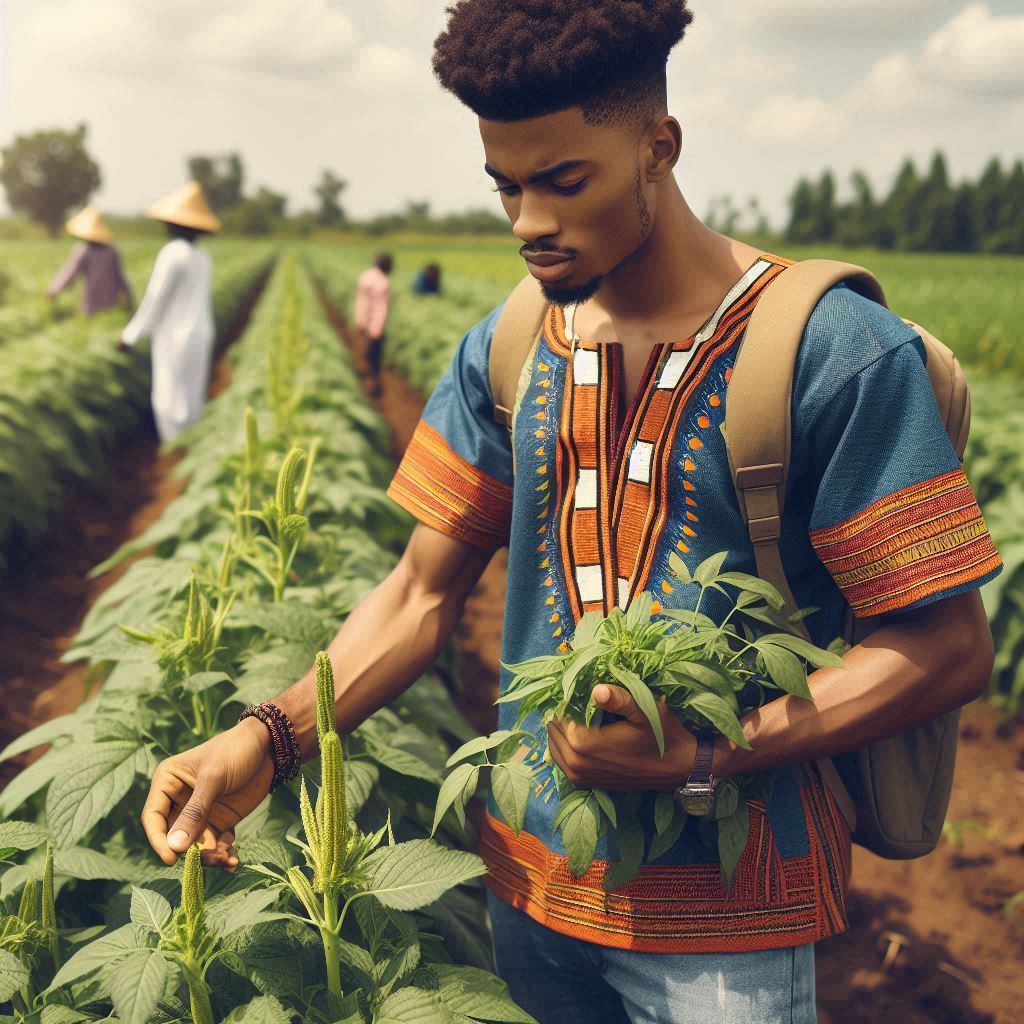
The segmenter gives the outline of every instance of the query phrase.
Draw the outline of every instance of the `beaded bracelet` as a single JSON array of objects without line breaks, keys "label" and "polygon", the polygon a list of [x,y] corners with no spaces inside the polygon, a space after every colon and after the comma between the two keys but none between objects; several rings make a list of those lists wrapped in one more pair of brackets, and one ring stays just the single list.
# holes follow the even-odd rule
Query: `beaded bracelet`
[{"label": "beaded bracelet", "polygon": [[301,765],[301,753],[292,723],[280,708],[269,701],[247,707],[240,715],[239,722],[253,716],[264,724],[271,736],[271,753],[274,766],[274,774],[270,789],[271,793],[285,782],[289,781],[298,775]]}]

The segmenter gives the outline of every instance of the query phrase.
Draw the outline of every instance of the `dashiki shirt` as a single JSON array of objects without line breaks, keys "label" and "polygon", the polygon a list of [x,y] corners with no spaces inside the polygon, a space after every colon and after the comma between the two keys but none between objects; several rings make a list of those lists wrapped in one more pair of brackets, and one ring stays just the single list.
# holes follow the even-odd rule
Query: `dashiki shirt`
[{"label": "dashiki shirt", "polygon": [[[487,357],[499,309],[465,335],[427,407],[388,493],[429,527],[487,550],[510,545],[502,661],[512,663],[562,650],[583,612],[622,606],[646,589],[665,607],[692,607],[698,587],[680,585],[669,571],[669,555],[678,553],[691,571],[712,553],[729,550],[723,570],[757,574],[754,554],[732,484],[722,432],[732,366],[746,325],[759,297],[791,261],[764,254],[733,286],[709,321],[692,337],[654,345],[636,397],[624,410],[620,346],[572,338],[572,310],[549,307],[513,427],[514,464],[508,432],[494,420]],[[978,587],[998,574],[1002,566],[967,479],[938,415],[920,339],[900,318],[842,285],[822,298],[806,328],[794,376],[791,464],[780,545],[785,569],[798,606],[819,608],[806,621],[813,640],[823,646],[840,634],[847,603],[860,618],[902,611]],[[584,877],[571,877],[560,837],[552,828],[559,801],[550,779],[532,797],[518,838],[490,802],[480,848],[494,893],[555,931],[606,946],[663,953],[744,951],[803,944],[843,931],[851,852],[848,826],[813,764],[803,772],[780,775],[768,804],[750,799],[750,836],[729,891],[723,889],[716,854],[703,845],[692,817],[675,845],[612,895],[600,887],[607,859],[616,857],[612,836],[600,840],[595,862]],[[730,603],[706,593],[701,611],[721,619]],[[499,727],[513,727],[516,707],[501,704]],[[544,737],[536,717],[525,726]]]}]

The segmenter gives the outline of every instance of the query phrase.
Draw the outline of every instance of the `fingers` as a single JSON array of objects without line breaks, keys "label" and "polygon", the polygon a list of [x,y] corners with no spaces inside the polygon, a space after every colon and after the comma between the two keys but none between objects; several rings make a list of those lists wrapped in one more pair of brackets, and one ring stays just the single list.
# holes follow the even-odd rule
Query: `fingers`
[{"label": "fingers", "polygon": [[648,724],[646,718],[634,699],[625,688],[606,684],[602,684],[595,687],[593,693],[595,702],[601,709],[620,716],[637,726],[643,726]]},{"label": "fingers", "polygon": [[209,827],[204,829],[199,840],[201,847],[201,858],[204,865],[214,867],[219,867],[230,873],[234,873],[239,865],[239,859],[234,844],[236,835],[230,829],[217,833],[215,829]]},{"label": "fingers", "polygon": [[184,853],[200,836],[207,824],[212,806],[221,794],[222,784],[220,780],[210,776],[199,774],[192,795],[174,822],[167,838],[168,847],[176,853]]},{"label": "fingers", "polygon": [[142,824],[147,838],[155,852],[165,864],[172,865],[177,862],[178,856],[168,843],[168,818],[171,812],[175,797],[179,796],[183,787],[181,781],[169,773],[162,766],[157,769],[141,817]]}]

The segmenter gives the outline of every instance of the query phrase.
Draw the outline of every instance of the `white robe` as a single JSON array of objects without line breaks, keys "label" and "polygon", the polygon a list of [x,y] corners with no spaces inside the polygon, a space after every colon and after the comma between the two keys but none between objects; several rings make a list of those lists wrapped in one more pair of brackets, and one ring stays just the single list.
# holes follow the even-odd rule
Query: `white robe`
[{"label": "white robe", "polygon": [[215,331],[212,304],[212,262],[208,252],[183,239],[175,239],[166,244],[159,253],[142,302],[121,337],[130,346],[147,336],[152,337],[152,407],[161,442],[172,439],[199,417],[205,403]]}]

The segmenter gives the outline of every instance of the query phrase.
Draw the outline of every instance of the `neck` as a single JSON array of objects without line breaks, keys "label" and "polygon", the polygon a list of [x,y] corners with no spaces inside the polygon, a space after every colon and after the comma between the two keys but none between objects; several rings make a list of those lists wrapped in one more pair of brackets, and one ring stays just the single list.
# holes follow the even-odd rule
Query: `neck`
[{"label": "neck", "polygon": [[689,207],[674,178],[670,177],[659,187],[653,227],[642,245],[607,275],[596,297],[597,302],[616,324],[622,325],[687,317],[699,313],[720,297],[723,284],[728,287],[752,261],[750,247],[717,233],[704,225]]}]

